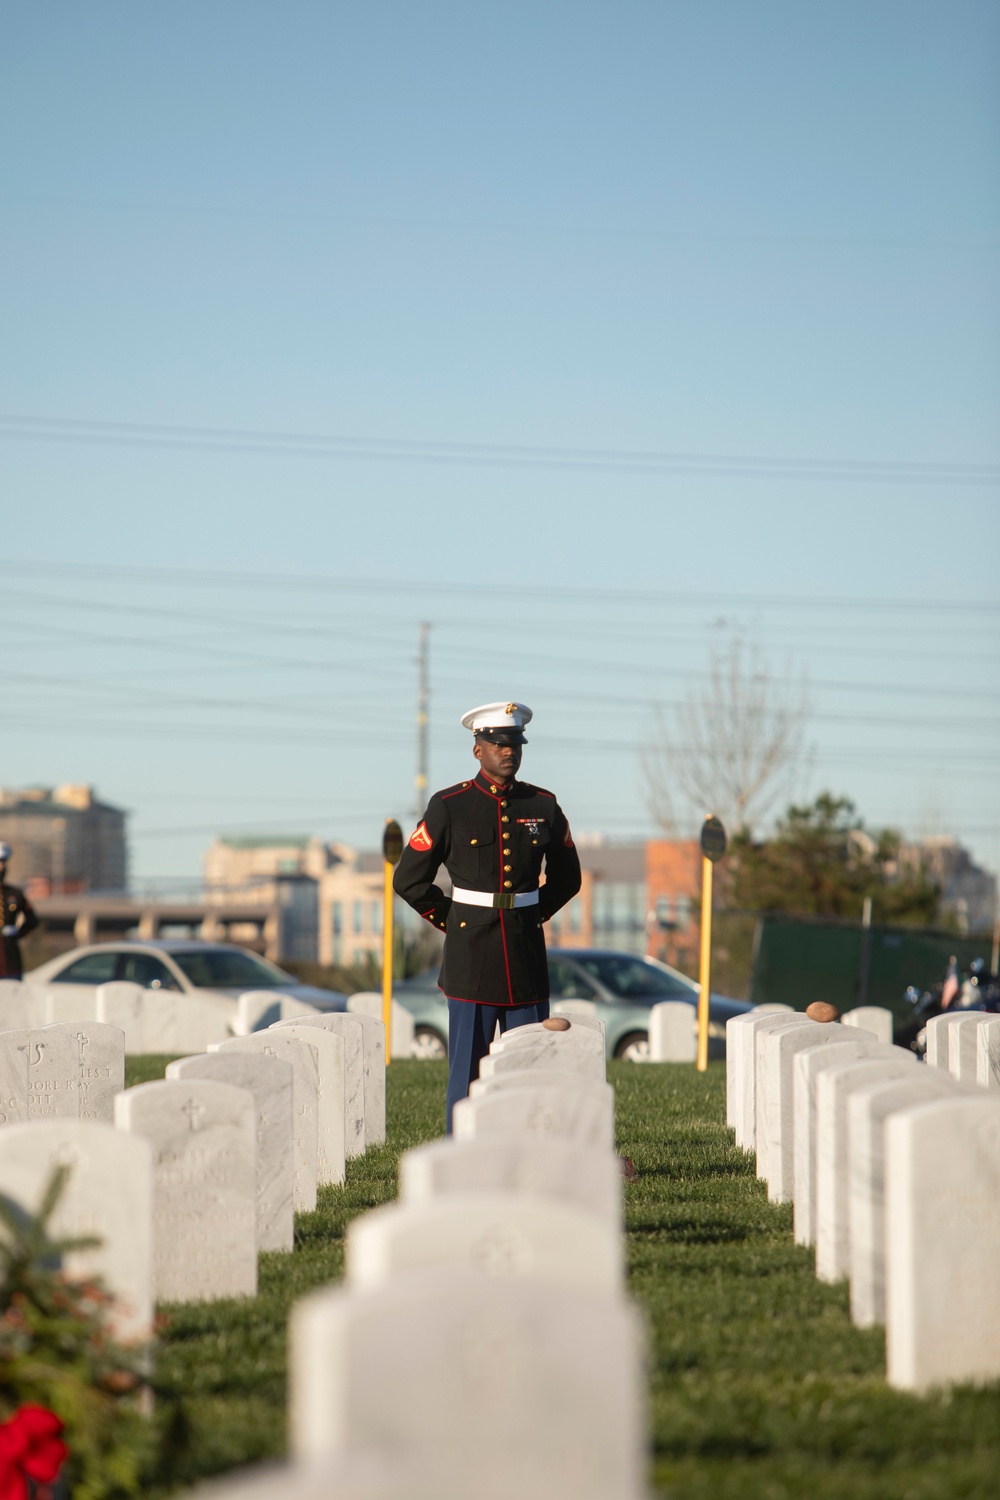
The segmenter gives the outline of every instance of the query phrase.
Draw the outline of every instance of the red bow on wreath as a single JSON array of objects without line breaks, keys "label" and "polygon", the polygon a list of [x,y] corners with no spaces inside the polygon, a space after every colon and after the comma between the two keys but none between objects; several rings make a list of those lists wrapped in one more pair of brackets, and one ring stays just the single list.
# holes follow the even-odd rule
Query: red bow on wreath
[{"label": "red bow on wreath", "polygon": [[0,1424],[0,1500],[27,1500],[29,1493],[29,1480],[46,1485],[55,1480],[68,1453],[68,1447],[59,1439],[64,1425],[55,1414],[43,1407],[35,1405],[24,1405],[5,1423]]}]

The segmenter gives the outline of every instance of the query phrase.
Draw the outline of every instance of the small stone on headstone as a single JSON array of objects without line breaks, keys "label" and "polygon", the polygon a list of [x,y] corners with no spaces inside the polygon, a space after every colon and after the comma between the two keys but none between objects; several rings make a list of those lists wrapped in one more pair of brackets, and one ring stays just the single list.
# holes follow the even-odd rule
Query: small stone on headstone
[{"label": "small stone on headstone", "polygon": [[820,1024],[825,1024],[837,1021],[840,1014],[836,1006],[829,1003],[816,1001],[806,1007],[805,1014],[808,1019]]}]

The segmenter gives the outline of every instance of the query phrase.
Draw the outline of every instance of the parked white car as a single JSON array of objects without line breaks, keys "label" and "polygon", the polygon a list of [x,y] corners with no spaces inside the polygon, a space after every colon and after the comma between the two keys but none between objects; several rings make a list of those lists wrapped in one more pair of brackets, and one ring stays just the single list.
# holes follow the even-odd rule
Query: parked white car
[{"label": "parked white car", "polygon": [[82,1001],[93,1001],[98,986],[115,981],[129,981],[147,989],[216,996],[232,1002],[234,1013],[240,993],[265,990],[299,999],[320,1010],[345,1011],[346,995],[303,984],[271,962],[246,949],[234,945],[188,940],[113,941],[75,948],[25,974],[25,982],[32,986],[72,986]]}]

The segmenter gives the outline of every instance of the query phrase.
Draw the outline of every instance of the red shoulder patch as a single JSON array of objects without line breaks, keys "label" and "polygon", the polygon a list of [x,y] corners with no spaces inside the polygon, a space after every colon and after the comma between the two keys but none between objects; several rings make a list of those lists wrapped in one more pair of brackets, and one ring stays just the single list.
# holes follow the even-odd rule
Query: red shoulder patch
[{"label": "red shoulder patch", "polygon": [[433,841],[427,829],[425,822],[422,822],[409,838],[409,846],[415,850],[425,852],[433,848]]}]

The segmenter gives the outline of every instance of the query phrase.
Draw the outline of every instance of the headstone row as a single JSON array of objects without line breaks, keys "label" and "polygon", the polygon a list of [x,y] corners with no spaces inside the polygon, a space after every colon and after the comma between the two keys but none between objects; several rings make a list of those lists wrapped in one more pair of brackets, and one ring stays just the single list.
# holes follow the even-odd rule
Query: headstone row
[{"label": "headstone row", "polygon": [[621,1171],[614,1150],[614,1099],[605,1077],[603,1026],[582,1014],[562,1032],[541,1025],[516,1028],[495,1040],[470,1097],[454,1108],[454,1136],[409,1151],[400,1159],[399,1200],[353,1220],[348,1229],[344,1286],[315,1292],[294,1307],[290,1329],[290,1466],[275,1473],[247,1474],[211,1490],[220,1500],[281,1495],[282,1500],[427,1497],[447,1500],[500,1500],[513,1494],[536,1500],[638,1499],[645,1491],[640,1337],[635,1314],[623,1297]]},{"label": "headstone row", "polygon": [[[311,1014],[283,1021],[265,1031],[208,1044],[208,1050],[169,1063],[165,1080],[123,1089],[127,1033],[104,1022],[77,1021],[0,1034],[0,1192],[22,1213],[36,1212],[54,1167],[69,1167],[69,1178],[54,1221],[59,1234],[100,1236],[102,1246],[72,1258],[69,1274],[103,1274],[120,1301],[120,1324],[129,1339],[149,1336],[153,1303],[250,1296],[257,1290],[257,1252],[292,1249],[294,1211],[315,1208],[318,1184],[344,1182],[348,1138],[354,1155],[385,1139],[384,1044],[382,1022],[366,1016]],[[352,1059],[351,1092],[347,1087],[346,1057]]]},{"label": "headstone row", "polygon": [[852,1319],[860,1326],[886,1323],[887,1379],[897,1387],[917,1391],[955,1382],[1000,1378],[1000,1286],[994,1266],[1000,1215],[1000,1018],[974,1013],[938,1017],[928,1025],[927,1067],[911,1051],[888,1044],[890,1033],[860,1010],[857,1022],[819,1024],[800,1014],[750,1012],[727,1023],[727,1118],[742,1149],[756,1152],[757,1173],[773,1202],[793,1202],[795,1240],[814,1249],[817,1276],[830,1282],[849,1278]]}]

